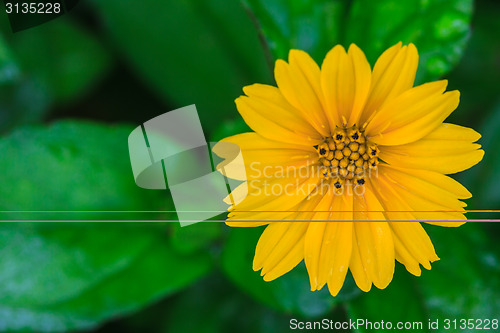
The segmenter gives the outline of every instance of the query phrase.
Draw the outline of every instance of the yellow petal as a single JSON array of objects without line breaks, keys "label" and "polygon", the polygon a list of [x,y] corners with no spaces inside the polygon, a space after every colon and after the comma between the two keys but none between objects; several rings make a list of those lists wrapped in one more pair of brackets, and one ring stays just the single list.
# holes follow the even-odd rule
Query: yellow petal
[{"label": "yellow petal", "polygon": [[304,252],[303,237],[302,239],[295,244],[285,255],[276,266],[275,266],[268,272],[263,276],[264,281],[271,281],[285,274],[299,264],[303,259]]},{"label": "yellow petal", "polygon": [[310,224],[306,234],[304,252],[304,258],[308,273],[311,287],[311,291],[317,290],[319,284],[318,277],[318,273],[321,268],[319,265],[321,251],[324,240],[325,242],[324,236],[325,230],[327,223],[326,221],[317,221]]},{"label": "yellow petal", "polygon": [[[230,209],[227,220],[228,225],[241,227],[252,226],[251,223],[261,223],[261,225],[272,223],[276,221],[287,220],[292,220],[297,215],[296,211],[300,208],[302,203],[300,203],[295,205],[283,207],[278,210],[259,210],[258,206],[255,210],[241,211],[237,211],[233,209]],[[251,225],[246,225],[249,223]]]},{"label": "yellow petal", "polygon": [[326,279],[330,293],[334,296],[338,294],[344,283],[351,259],[353,235],[353,198],[349,193],[345,193],[341,196],[336,196],[332,204],[332,213],[329,219],[337,222],[329,222],[325,231],[325,237],[327,241],[323,243],[320,259],[320,265],[323,269],[320,270],[319,279],[320,287]]},{"label": "yellow petal", "polygon": [[268,139],[276,141],[294,144],[310,145],[310,143],[317,142],[317,138],[315,139],[288,129],[279,124],[272,121],[261,113],[267,110],[255,99],[250,98],[246,96],[241,96],[235,100],[235,102],[238,110],[245,122],[256,132]]},{"label": "yellow petal", "polygon": [[433,131],[426,136],[426,139],[447,140],[456,141],[460,141],[473,142],[478,141],[481,137],[481,135],[473,129],[453,124],[445,123],[440,125],[440,126],[437,130]]},{"label": "yellow petal", "polygon": [[459,199],[469,199],[473,195],[462,185],[451,177],[442,174],[437,172],[425,170],[412,169],[406,168],[401,168],[387,165],[383,165],[380,167],[389,169],[398,170],[433,185],[433,189],[437,187],[440,189],[437,191],[445,191],[445,196],[452,195]]},{"label": "yellow petal", "polygon": [[[297,205],[289,208],[284,208],[279,211],[258,211],[260,210],[252,211],[231,211],[228,216],[226,223],[231,226],[244,227],[249,227],[269,224],[275,221],[286,220],[290,220],[292,215],[294,215],[293,211],[296,210]],[[251,224],[255,223],[255,225]]]},{"label": "yellow petal", "polygon": [[414,258],[427,269],[431,268],[430,263],[439,259],[436,254],[432,243],[429,237],[419,222],[391,222],[390,225],[395,236],[398,237]]},{"label": "yellow petal", "polygon": [[271,179],[266,178],[253,180],[248,182],[248,194],[243,201],[231,209],[235,210],[252,211],[271,211],[275,210],[279,211],[286,210],[298,204],[306,198],[311,192],[315,190],[320,180],[318,175],[313,174],[312,170],[302,177],[292,175]]},{"label": "yellow petal", "polygon": [[[322,198],[322,193],[318,189],[319,179],[312,177],[306,176],[301,179],[296,178],[294,183],[289,181],[294,181],[293,177],[288,180],[279,179],[271,180],[264,179],[265,183],[264,188],[261,187],[262,184],[252,185],[252,182],[248,182],[249,194],[244,201],[231,208],[227,220],[240,222],[244,223],[257,221],[270,222],[284,220],[297,220],[306,221],[310,220],[314,212],[316,206]],[[273,192],[274,186],[284,193],[279,193]],[[311,175],[310,171],[307,175]],[[238,226],[244,226],[243,224]]]},{"label": "yellow petal", "polygon": [[399,182],[381,168],[378,175],[377,182],[379,186],[383,186],[392,190],[392,194],[397,196],[402,201],[412,210],[411,214],[418,220],[431,224],[446,226],[459,226],[465,223],[465,216],[459,212],[464,211],[463,208],[450,209],[450,207],[439,205],[430,199],[421,196],[409,191],[398,183]]},{"label": "yellow petal", "polygon": [[383,208],[370,187],[368,183],[364,185],[364,194],[355,196],[354,205],[355,210],[354,215],[354,228],[356,232],[356,237],[362,262],[368,275],[376,286],[381,289],[386,288],[392,279],[394,272],[395,251],[392,233],[383,213]]},{"label": "yellow petal", "polygon": [[291,50],[289,56],[289,64],[282,60],[276,61],[275,68],[275,79],[281,92],[288,102],[301,112],[302,116],[316,129],[316,131],[325,137],[329,135],[330,131],[329,127],[328,120],[324,111],[320,86],[320,69],[311,57],[307,53],[297,50]]},{"label": "yellow petal", "polygon": [[371,71],[370,66],[363,52],[355,45],[352,43],[347,54],[341,45],[335,46],[326,56],[321,69],[321,85],[323,93],[326,112],[329,123],[331,129],[344,125],[351,126],[357,123],[358,121],[368,96],[371,80]]},{"label": "yellow petal", "polygon": [[[362,291],[366,292],[370,291],[372,284],[372,280],[368,274],[363,262],[361,255],[361,248],[362,244],[358,243],[357,228],[353,227],[352,233],[353,237],[352,244],[353,242],[351,257],[349,267],[356,284]],[[353,222],[354,227],[359,222]]]},{"label": "yellow petal", "polygon": [[225,224],[231,227],[256,227],[266,225],[270,223],[265,221],[259,221],[257,222],[253,221],[254,222],[247,221],[226,221]]},{"label": "yellow petal", "polygon": [[404,265],[408,272],[416,276],[421,276],[421,269],[418,261],[410,254],[408,250],[401,241],[396,235],[393,236],[395,248],[395,257],[397,261]]},{"label": "yellow petal", "polygon": [[312,291],[318,289],[318,275],[321,268],[319,264],[321,251],[323,243],[328,240],[324,238],[324,234],[330,209],[331,209],[332,200],[333,196],[330,193],[323,196],[319,203],[314,209],[318,212],[313,215],[312,222],[309,226],[306,234],[304,252],[305,254],[304,259],[309,276]]},{"label": "yellow petal", "polygon": [[[318,163],[317,152],[312,146],[301,146],[279,142],[267,139],[256,133],[243,133],[223,139],[213,147],[213,152],[225,160],[225,162],[218,164],[217,169],[222,171],[226,177],[239,180],[251,180],[265,177],[271,178],[278,174],[293,173],[298,173],[301,168],[311,166]],[[240,153],[240,158],[234,158]],[[224,170],[220,169],[224,163]],[[233,161],[228,164],[226,161]]]},{"label": "yellow petal", "polygon": [[311,286],[311,290],[320,290],[327,282],[329,289],[333,296],[337,295],[341,288],[345,279],[347,273],[352,245],[352,195],[350,198],[350,205],[348,199],[332,191],[325,195],[315,209],[317,211],[311,218],[311,222],[307,232],[305,244],[305,262],[309,274]]},{"label": "yellow petal", "polygon": [[243,88],[244,93],[249,97],[252,104],[257,113],[264,117],[266,122],[270,122],[272,126],[279,126],[295,133],[302,138],[302,142],[295,143],[299,145],[304,145],[306,141],[315,140],[322,140],[322,136],[308,123],[307,119],[303,117],[302,113],[290,104],[284,97],[278,88],[273,86],[260,84],[254,84]]},{"label": "yellow petal", "polygon": [[418,64],[418,53],[414,45],[410,44],[402,47],[400,42],[387,50],[380,56],[375,65],[373,70],[371,87],[369,96],[363,113],[360,119],[360,124],[364,124],[374,113],[377,110],[385,103],[396,97],[413,86]]},{"label": "yellow petal", "polygon": [[299,143],[286,143],[279,141],[268,139],[261,135],[257,133],[253,132],[247,132],[224,138],[220,142],[230,142],[238,145],[241,150],[253,150],[276,149],[276,150],[283,149],[292,149],[308,151],[315,151],[313,147]]},{"label": "yellow petal", "polygon": [[385,103],[376,113],[372,118],[366,128],[367,133],[373,135],[378,135],[381,131],[385,130],[389,131],[399,127],[409,121],[408,117],[412,117],[412,113],[417,112],[423,113],[424,110],[422,106],[434,100],[442,95],[446,89],[447,85],[447,80],[442,80],[423,84],[407,90],[396,98],[393,99]]},{"label": "yellow petal", "polygon": [[[303,210],[305,212],[297,212],[288,218],[292,221],[286,222],[275,222],[269,225],[265,231],[269,229],[270,237],[267,233],[265,238],[261,237],[262,241],[261,245],[257,244],[256,254],[254,260],[254,271],[262,268],[261,275],[263,275],[265,281],[269,281],[283,275],[294,267],[303,259],[305,235],[309,226],[309,222],[300,222],[309,220],[315,208],[323,197],[319,195],[314,195],[303,201],[297,211]],[[278,227],[273,227],[274,224],[281,225]],[[280,226],[284,223],[287,226]],[[270,244],[274,241],[274,245]]]},{"label": "yellow petal", "polygon": [[478,133],[471,129],[451,124],[443,124],[420,140],[408,144],[397,146],[388,146],[380,147],[380,158],[386,162],[392,165],[405,168],[429,170],[445,174],[451,174],[465,170],[478,163],[484,157],[484,151],[479,149],[480,145],[472,143],[481,137]]},{"label": "yellow petal", "polygon": [[430,238],[422,227],[419,222],[415,222],[415,217],[410,206],[405,203],[391,187],[377,179],[372,178],[373,186],[384,209],[387,219],[395,222],[389,222],[390,227],[393,232],[393,236],[395,243],[396,255],[396,259],[405,265],[408,271],[415,275],[419,276],[421,272],[419,266],[420,263],[427,269],[431,268],[430,263],[439,259],[436,254]]},{"label": "yellow petal", "polygon": [[459,102],[459,91],[453,91],[442,94],[446,86],[447,81],[439,81],[428,83],[408,90],[390,102],[386,103],[375,115],[366,128],[366,135],[374,142],[379,145],[400,145],[416,141],[427,135],[438,127],[456,108]]},{"label": "yellow petal", "polygon": [[370,92],[371,82],[371,68],[364,53],[355,44],[351,44],[348,51],[348,54],[352,60],[355,84],[355,94],[351,113],[349,119],[348,126],[351,126],[355,124],[359,124],[359,120],[362,114],[368,97]]},{"label": "yellow petal", "polygon": [[303,258],[303,245],[305,232],[309,223],[287,222],[277,222],[269,225],[264,231],[257,245],[253,266],[254,270],[262,269],[261,273],[264,277],[264,280],[269,281],[278,277],[289,271],[299,263]]},{"label": "yellow petal", "polygon": [[436,184],[434,184],[425,178],[426,172],[412,172],[404,169],[400,169],[385,165],[380,165],[379,172],[386,175],[392,179],[396,180],[398,186],[414,194],[432,201],[437,204],[448,208],[448,210],[461,210],[464,205],[453,192],[450,192]]},{"label": "yellow petal", "polygon": [[274,249],[276,245],[284,236],[292,224],[288,222],[278,222],[269,224],[264,231],[258,241],[253,262],[253,269],[256,271],[261,269],[263,265],[269,254]]}]

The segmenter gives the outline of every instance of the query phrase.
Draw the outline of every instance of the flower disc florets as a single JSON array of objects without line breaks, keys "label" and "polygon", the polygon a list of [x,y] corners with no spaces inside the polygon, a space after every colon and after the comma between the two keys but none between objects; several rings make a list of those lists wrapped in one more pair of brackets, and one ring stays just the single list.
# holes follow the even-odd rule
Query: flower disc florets
[{"label": "flower disc florets", "polygon": [[376,145],[367,140],[363,131],[355,125],[349,128],[336,128],[332,136],[324,139],[325,141],[316,147],[321,165],[321,171],[322,177],[326,180],[333,179],[335,188],[340,189],[346,181],[353,181],[355,185],[363,185],[366,180],[367,171],[377,168],[379,162],[378,157],[379,151]]}]

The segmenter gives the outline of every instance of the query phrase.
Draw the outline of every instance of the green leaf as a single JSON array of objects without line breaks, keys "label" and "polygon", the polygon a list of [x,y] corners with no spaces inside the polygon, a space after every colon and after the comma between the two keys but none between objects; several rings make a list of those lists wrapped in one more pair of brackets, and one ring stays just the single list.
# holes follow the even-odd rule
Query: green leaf
[{"label": "green leaf", "polygon": [[40,119],[47,109],[48,103],[48,99],[38,86],[22,75],[18,62],[15,58],[11,49],[4,37],[0,34],[0,132],[20,124],[27,123]]},{"label": "green leaf", "polygon": [[79,224],[46,224],[41,227],[36,225],[2,223],[0,227],[1,248],[0,277],[0,330],[17,331],[59,332],[78,329],[89,329],[105,321],[137,310],[190,284],[209,270],[212,261],[207,254],[198,253],[187,256],[174,252],[168,241],[163,227],[146,223],[124,224],[97,224],[93,223]]},{"label": "green leaf", "polygon": [[194,251],[205,250],[221,236],[221,222],[211,222],[205,221],[185,227],[181,227],[179,223],[175,223],[171,229],[171,240],[174,247],[177,251],[184,253],[190,253]]},{"label": "green leaf", "polygon": [[10,82],[14,79],[19,77],[20,71],[17,63],[14,59],[11,51],[4,38],[0,34],[0,84],[4,84],[6,82]]},{"label": "green leaf", "polygon": [[341,41],[342,27],[347,9],[346,1],[338,0],[319,0],[315,1],[301,0],[290,1],[286,0],[244,0],[255,16],[267,40],[271,52],[275,59],[287,59],[289,49],[296,48],[308,51],[315,60],[321,62],[328,50]]},{"label": "green leaf", "polygon": [[217,127],[213,133],[210,138],[211,142],[217,142],[227,137],[246,132],[250,132],[252,131],[248,125],[244,122],[243,118],[238,116],[233,120],[227,120],[223,122]]},{"label": "green leaf", "polygon": [[[500,311],[500,265],[500,253],[499,248],[493,240],[488,237],[484,230],[485,224],[474,223],[470,222],[456,230],[452,230],[445,228],[433,228],[431,235],[441,261],[435,264],[431,272],[422,277],[421,285],[422,295],[429,312],[433,319],[439,319],[441,326],[439,332],[450,332],[442,327],[445,319],[474,319],[498,318]],[[456,332],[470,332],[470,329],[457,327]],[[498,232],[498,226],[492,227]]]},{"label": "green leaf", "polygon": [[91,90],[105,74],[110,67],[110,57],[107,51],[94,36],[73,21],[63,18],[58,19],[24,31],[16,34],[7,33],[12,49],[20,64],[22,71],[44,90],[51,100],[62,103],[81,97]]},{"label": "green leaf", "polygon": [[300,265],[285,275],[271,282],[265,282],[258,272],[252,271],[252,263],[256,244],[263,228],[232,228],[222,255],[222,266],[224,271],[233,282],[255,299],[277,310],[307,317],[315,317],[320,316],[330,311],[336,303],[336,299],[332,297],[326,287],[319,291],[311,292],[308,276],[304,265]]},{"label": "green leaf", "polygon": [[[211,255],[194,246],[189,251],[177,251],[164,223],[0,223],[0,330],[19,331],[64,331],[94,327],[103,321],[135,311],[191,283],[211,269]],[[0,210],[77,211],[73,213],[3,213],[1,218],[18,219],[105,220],[109,219],[144,220],[173,217],[167,215],[131,213],[86,213],[86,211],[122,211],[173,210],[167,191],[144,190],[135,185],[130,165],[127,137],[133,128],[127,125],[112,126],[90,123],[63,121],[47,126],[34,126],[18,129],[0,141],[0,170],[7,184],[0,189]]]},{"label": "green leaf", "polygon": [[463,124],[470,127],[476,128],[482,123],[484,119],[488,119],[498,101],[498,74],[500,71],[500,64],[498,60],[500,57],[500,49],[497,42],[500,29],[500,21],[498,18],[498,2],[478,1],[476,3],[471,38],[463,58],[455,69],[448,78],[451,86],[460,91],[460,110],[451,114],[454,123]]},{"label": "green leaf", "polygon": [[0,85],[0,131],[3,132],[7,130],[23,124],[32,123],[41,119],[46,115],[51,101],[45,90],[39,85],[28,78],[22,76]]},{"label": "green leaf", "polygon": [[5,15],[0,17],[0,26],[4,33],[0,37],[0,132],[17,126],[41,120],[46,116],[51,106],[55,103],[65,103],[81,97],[90,91],[106,73],[110,66],[110,57],[107,52],[95,38],[87,31],[72,21],[61,18],[16,34],[12,34]]},{"label": "green leaf", "polygon": [[2,218],[69,219],[125,219],[154,219],[154,216],[130,213],[102,215],[82,212],[81,211],[124,211],[157,210],[171,206],[171,201],[166,191],[156,191],[143,189],[136,186],[131,169],[128,148],[128,136],[134,127],[126,125],[105,125],[88,122],[60,121],[47,126],[29,126],[18,129],[0,140],[0,171],[4,178],[8,180],[8,186],[0,186],[0,209],[6,211],[80,211],[76,213],[11,213],[3,214]]},{"label": "green leaf", "polygon": [[170,310],[166,317],[164,332],[188,332],[211,333],[231,333],[235,332],[248,333],[272,333],[289,332],[289,325],[290,315],[284,315],[262,306],[240,292],[228,281],[219,275],[212,275],[182,292],[176,300],[170,304]]},{"label": "green leaf", "polygon": [[237,1],[213,0],[192,1],[188,0],[172,1],[150,0],[137,1],[131,0],[93,1],[98,13],[102,18],[110,35],[118,45],[137,72],[170,105],[181,106],[196,104],[203,124],[212,131],[222,119],[234,117],[235,113],[234,99],[240,95],[243,86],[257,82],[266,82],[270,80],[263,53],[250,19]]},{"label": "green leaf", "polygon": [[[497,153],[500,148],[500,103],[493,110],[491,115],[485,120],[478,130],[482,137],[479,142],[484,150],[485,154],[482,161],[471,169],[466,171],[460,175],[463,182],[470,190],[473,195],[471,199],[471,206],[475,209],[491,210],[497,208],[500,201],[500,189],[497,185],[500,181],[500,157]],[[482,213],[475,215],[479,218],[498,218],[498,214],[489,214]]]},{"label": "green leaf", "polygon": [[372,64],[384,50],[400,41],[404,43],[413,43],[417,46],[420,56],[420,65],[417,80],[419,82],[430,80],[448,73],[458,61],[463,52],[470,30],[469,24],[472,12],[473,0],[446,0],[434,1],[410,0],[406,1],[392,0],[382,0],[378,1],[364,0],[343,1],[339,0],[321,0],[317,1],[297,0],[290,1],[280,0],[245,0],[257,18],[275,59],[287,59],[288,49],[297,48],[309,52],[320,65],[328,50],[338,43],[348,47],[350,43],[356,43],[365,53]]},{"label": "green leaf", "polygon": [[[421,328],[413,327],[414,331],[429,332],[427,325],[428,321],[428,315],[426,307],[422,303],[417,284],[416,277],[412,276],[403,268],[398,264],[393,280],[386,289],[382,290],[373,287],[368,293],[364,293],[360,296],[347,304],[347,310],[350,318],[356,321],[363,320],[364,324],[357,327],[356,332],[372,332],[373,328],[367,323],[378,323],[383,320],[386,324],[390,323],[395,330],[398,322],[417,323],[422,323]],[[432,274],[432,272],[425,272],[422,274]],[[391,329],[390,327],[386,326],[387,331]]]},{"label": "green leaf", "polygon": [[368,0],[355,0],[350,11],[348,23],[345,29],[346,33],[345,44],[356,43],[366,54],[371,63],[387,48],[401,41],[406,44],[411,42],[415,44],[419,52],[420,59],[416,82],[424,82],[432,80],[447,73],[458,63],[466,45],[470,32],[470,23],[473,6],[473,0],[443,0],[435,1],[409,0],[405,1],[389,0],[372,1]]}]

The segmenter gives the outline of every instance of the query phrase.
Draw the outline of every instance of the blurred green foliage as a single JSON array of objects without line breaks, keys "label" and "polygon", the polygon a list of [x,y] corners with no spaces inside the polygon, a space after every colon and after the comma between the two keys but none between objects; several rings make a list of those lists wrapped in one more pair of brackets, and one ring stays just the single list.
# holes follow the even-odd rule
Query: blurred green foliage
[{"label": "blurred green foliage", "polygon": [[[2,223],[0,230],[0,236],[3,242],[1,250],[0,277],[1,282],[0,329],[7,331],[62,331],[92,328],[104,320],[135,311],[147,304],[182,288],[209,271],[212,260],[206,253],[183,254],[174,250],[167,238],[164,226],[145,223],[115,225],[111,223],[92,223],[80,224],[64,223],[22,224]],[[158,269],[158,265],[175,268],[175,272],[165,269]]]},{"label": "blurred green foliage", "polygon": [[[489,240],[481,226],[475,223],[470,223],[462,227],[463,231],[450,237],[450,229],[434,227],[426,228],[432,237],[436,250],[441,261],[434,263],[431,272],[423,272],[421,277],[417,278],[408,274],[401,265],[396,272],[394,281],[384,290],[374,290],[348,304],[348,313],[354,318],[367,319],[373,322],[382,319],[395,323],[402,320],[412,322],[422,322],[424,326],[422,332],[435,332],[426,326],[429,319],[438,320],[442,325],[445,319],[475,319],[496,318],[500,312],[500,281],[498,273],[500,270],[498,252],[495,252],[493,242]],[[446,331],[442,326],[439,331]]]},{"label": "blurred green foliage", "polygon": [[95,1],[96,9],[105,26],[134,70],[156,92],[166,101],[181,106],[196,104],[199,109],[208,110],[200,114],[202,122],[208,130],[213,130],[219,123],[221,118],[231,118],[234,112],[234,97],[238,95],[242,86],[256,82],[269,81],[270,77],[266,67],[262,66],[264,59],[264,54],[260,46],[252,24],[238,1],[212,0],[195,1],[189,0],[170,1],[152,0],[135,1],[131,0],[110,0],[108,1]]},{"label": "blurred green foliage", "polygon": [[15,34],[11,33],[7,21],[6,15],[0,15],[0,25],[4,38],[0,39],[0,71],[0,95],[1,117],[0,130],[7,129],[26,123],[40,120],[49,112],[50,108],[62,103],[69,103],[79,98],[91,89],[109,70],[111,59],[109,53],[93,35],[66,18],[61,18],[47,24]]},{"label": "blurred green foliage", "polygon": [[372,64],[384,50],[400,41],[404,43],[414,43],[419,50],[420,62],[417,82],[429,81],[448,73],[461,57],[470,32],[469,24],[472,13],[473,0],[445,0],[433,1],[411,0],[402,1],[396,0],[353,0],[348,1],[338,0],[300,1],[274,0],[245,0],[261,24],[263,32],[269,42],[269,48],[275,58],[287,59],[289,49],[296,48],[308,51],[318,63],[321,63],[325,55],[334,45],[339,43],[347,47],[353,42],[366,53],[368,59]]},{"label": "blurred green foliage", "polygon": [[[3,157],[0,161],[0,168],[4,177],[9,180],[10,186],[0,186],[0,211],[78,211],[74,213],[47,213],[43,217],[49,219],[72,219],[81,220],[98,218],[103,215],[77,212],[82,211],[158,210],[172,207],[166,194],[159,191],[150,191],[137,187],[130,174],[129,167],[128,147],[124,144],[134,127],[126,125],[109,125],[84,121],[75,121],[61,120],[48,125],[34,125],[17,128],[1,139],[0,148]],[[40,219],[40,213],[5,213],[3,217],[7,219]],[[142,215],[122,216],[112,213],[109,219],[142,217]]]},{"label": "blurred green foliage", "polygon": [[260,275],[252,270],[252,265],[255,246],[264,228],[238,229],[232,230],[225,245],[221,260],[223,270],[231,280],[235,282],[238,286],[258,300],[275,309],[307,317],[316,317],[326,313],[335,305],[337,299],[332,297],[326,288],[314,293],[310,292],[310,285],[307,276],[307,272],[304,265],[299,266],[281,278],[270,282],[265,282]]},{"label": "blurred green foliage", "polygon": [[[63,213],[1,213],[2,219],[169,220],[175,217],[169,192],[144,190],[134,184],[127,149],[127,135],[139,124],[166,111],[196,103],[207,138],[213,141],[248,130],[233,104],[243,86],[257,82],[271,84],[273,60],[286,57],[290,48],[306,49],[319,63],[332,45],[356,43],[364,50],[372,64],[383,50],[399,41],[415,43],[420,52],[419,83],[447,75],[451,88],[461,90],[461,105],[449,121],[478,129],[487,156],[478,166],[455,176],[474,193],[467,209],[492,209],[500,207],[500,159],[496,153],[500,148],[500,101],[498,94],[500,67],[500,3],[493,0],[376,0],[195,0],[163,1],[97,0],[82,2],[71,14],[37,27],[12,34],[5,15],[0,14],[0,169],[3,179],[0,189],[1,211],[23,210],[78,211]],[[416,279],[399,266],[388,289],[360,292],[349,275],[339,296],[333,299],[326,290],[311,292],[303,264],[276,281],[266,283],[251,267],[254,249],[261,229],[231,229],[220,223],[200,223],[184,229],[173,223],[5,223],[0,224],[0,331],[54,332],[88,330],[99,332],[289,332],[289,319],[308,320],[326,318],[336,321],[360,318],[376,321],[422,321],[426,325],[428,319],[497,318],[500,312],[500,249],[495,240],[500,234],[497,224],[470,223],[458,229],[426,227],[441,259]],[[91,213],[99,210],[122,211],[154,211],[158,213]]]}]

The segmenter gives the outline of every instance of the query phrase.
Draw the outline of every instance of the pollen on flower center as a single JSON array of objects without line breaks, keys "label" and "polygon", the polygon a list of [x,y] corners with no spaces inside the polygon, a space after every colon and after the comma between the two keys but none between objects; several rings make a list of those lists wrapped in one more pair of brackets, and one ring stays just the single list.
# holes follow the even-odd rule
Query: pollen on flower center
[{"label": "pollen on flower center", "polygon": [[341,128],[337,127],[331,136],[324,138],[324,142],[316,147],[319,157],[322,177],[326,180],[332,180],[336,189],[340,189],[345,182],[352,182],[356,185],[364,185],[366,181],[366,171],[377,168],[379,162],[378,157],[379,151],[376,145],[367,140],[362,130],[355,125],[349,128]]}]

